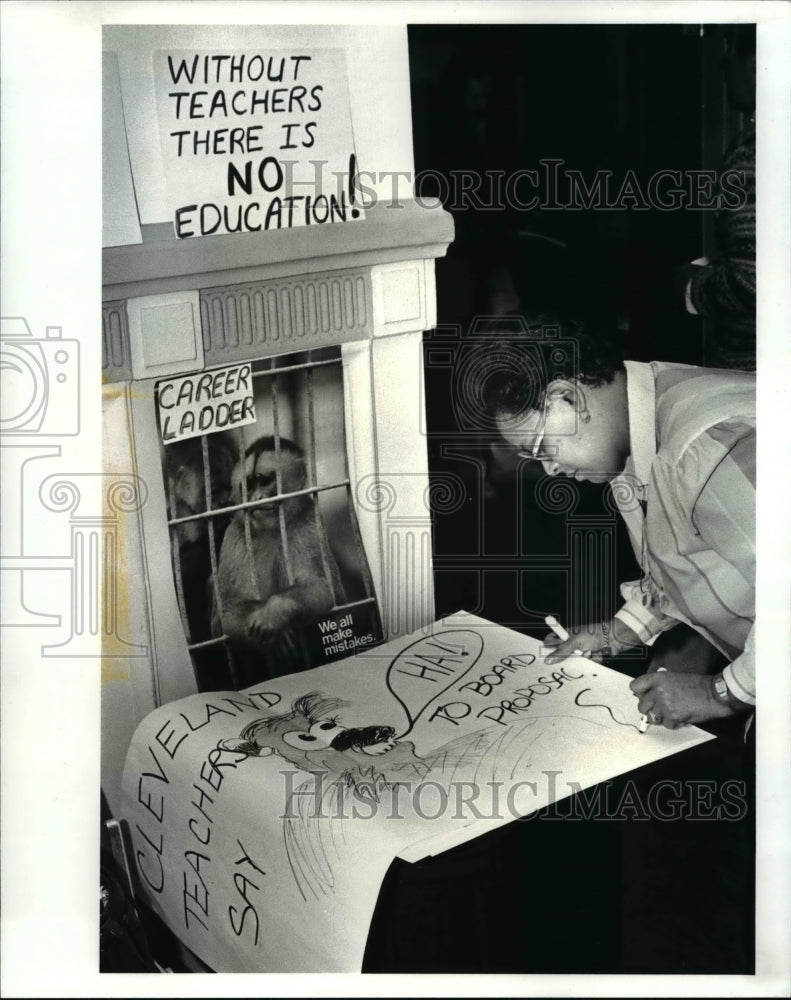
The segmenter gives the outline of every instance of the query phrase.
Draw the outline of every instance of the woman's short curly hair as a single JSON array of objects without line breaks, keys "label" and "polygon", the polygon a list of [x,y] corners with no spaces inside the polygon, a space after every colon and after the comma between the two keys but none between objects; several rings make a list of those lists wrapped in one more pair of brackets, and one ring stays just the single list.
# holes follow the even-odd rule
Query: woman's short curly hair
[{"label": "woman's short curly hair", "polygon": [[610,383],[618,372],[623,370],[623,360],[612,339],[585,325],[582,320],[562,318],[549,313],[526,319],[522,334],[516,336],[509,330],[506,337],[498,340],[495,325],[487,333],[493,340],[482,398],[490,417],[513,416],[543,408],[548,385],[559,379],[575,381],[583,385],[594,387]]}]

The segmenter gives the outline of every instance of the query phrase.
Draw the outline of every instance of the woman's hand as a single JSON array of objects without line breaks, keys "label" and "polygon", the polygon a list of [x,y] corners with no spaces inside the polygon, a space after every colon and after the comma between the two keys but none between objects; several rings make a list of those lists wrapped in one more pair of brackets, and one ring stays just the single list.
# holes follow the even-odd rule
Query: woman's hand
[{"label": "woman's hand", "polygon": [[567,630],[570,636],[568,640],[562,641],[552,632],[543,638],[543,645],[552,649],[546,657],[546,664],[553,664],[579,652],[584,656],[598,662],[628,650],[643,645],[634,631],[618,619],[613,619],[608,622],[583,625]]},{"label": "woman's hand", "polygon": [[638,711],[647,716],[650,723],[672,729],[686,725],[734,715],[736,711],[718,700],[713,691],[712,677],[707,675],[675,673],[667,671],[655,671],[636,678],[630,684],[630,688],[638,698]]}]

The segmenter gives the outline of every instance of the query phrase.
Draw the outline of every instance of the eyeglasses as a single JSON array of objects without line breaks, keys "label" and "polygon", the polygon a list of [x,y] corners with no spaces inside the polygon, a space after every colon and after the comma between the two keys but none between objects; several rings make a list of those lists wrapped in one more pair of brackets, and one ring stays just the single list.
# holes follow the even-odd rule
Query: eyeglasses
[{"label": "eyeglasses", "polygon": [[517,453],[518,457],[528,460],[541,461],[549,459],[551,455],[539,452],[544,439],[546,424],[548,413],[548,400],[545,395],[542,415],[537,436],[530,451],[518,450]]}]

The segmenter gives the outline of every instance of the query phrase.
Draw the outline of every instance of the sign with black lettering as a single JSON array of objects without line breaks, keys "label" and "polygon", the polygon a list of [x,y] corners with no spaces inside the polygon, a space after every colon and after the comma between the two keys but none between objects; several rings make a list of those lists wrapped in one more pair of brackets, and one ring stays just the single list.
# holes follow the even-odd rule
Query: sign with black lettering
[{"label": "sign with black lettering", "polygon": [[362,205],[356,189],[357,173],[344,53],[343,49],[299,51],[286,50],[213,52],[189,50],[156,52],[154,56],[156,99],[168,196],[176,238],[281,229],[362,219]]},{"label": "sign with black lettering", "polygon": [[682,803],[682,796],[642,799],[635,786],[617,802],[597,798],[614,777],[714,738],[696,727],[640,729],[640,713],[627,676],[578,655],[549,666],[541,642],[462,611],[417,632],[373,646],[355,631],[355,611],[328,616],[318,626],[327,645],[347,644],[350,655],[336,663],[280,676],[235,692],[212,690],[168,703],[151,713],[138,728],[127,756],[121,817],[127,821],[144,900],[192,952],[217,972],[360,972],[379,889],[395,857],[414,863],[566,799],[571,818],[581,818],[577,807],[602,819],[694,816],[721,821],[744,814],[737,795],[710,796],[687,813],[671,812],[667,802]]},{"label": "sign with black lettering", "polygon": [[249,363],[162,381],[157,384],[157,396],[162,439],[165,444],[214,432],[255,423],[256,417],[252,372]]}]

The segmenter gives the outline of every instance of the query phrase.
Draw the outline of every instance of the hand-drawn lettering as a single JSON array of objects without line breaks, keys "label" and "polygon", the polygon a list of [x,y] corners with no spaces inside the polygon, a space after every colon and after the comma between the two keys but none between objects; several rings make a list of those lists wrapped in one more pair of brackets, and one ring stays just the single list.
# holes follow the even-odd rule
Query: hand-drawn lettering
[{"label": "hand-drawn lettering", "polygon": [[459,724],[458,720],[465,718],[471,713],[471,707],[465,702],[459,702],[457,701],[438,706],[435,710],[429,717],[428,722],[440,719],[450,722],[455,725]]},{"label": "hand-drawn lettering", "polygon": [[205,832],[206,834],[205,839],[198,833],[195,825],[196,821],[195,817],[190,817],[188,824],[190,830],[198,841],[204,846],[208,846],[211,839],[211,826],[207,824]]},{"label": "hand-drawn lettering", "polygon": [[155,851],[160,855],[163,853],[163,849],[164,839],[163,834],[160,830],[159,844],[154,843],[142,828],[137,823],[136,827],[138,831]]},{"label": "hand-drawn lettering", "polygon": [[[144,791],[143,787],[144,779],[154,777],[145,771],[139,778],[138,787],[138,801],[161,823],[163,818],[164,808],[164,797],[161,793],[149,790]],[[154,805],[155,799],[156,795],[156,802]]]},{"label": "hand-drawn lettering", "polygon": [[[248,896],[248,886],[259,891],[259,885],[241,872],[235,872],[234,877],[234,883],[238,892],[247,905],[242,911],[238,926],[235,921],[237,913],[237,908],[231,905],[228,909],[229,916],[233,930],[237,937],[243,934],[246,917],[250,916],[254,921],[254,932],[253,943],[257,946],[259,937],[259,920],[257,912]],[[267,874],[251,858],[241,841],[237,837],[237,842],[242,852],[242,857],[235,861],[236,866],[247,864],[263,877]]]},{"label": "hand-drawn lettering", "polygon": [[499,705],[493,706],[488,706],[477,713],[477,718],[484,718],[489,719],[501,725],[508,725],[508,721],[503,721],[504,717],[507,712],[514,713],[518,710],[513,707],[511,700],[502,700]]},{"label": "hand-drawn lettering", "polygon": [[253,944],[258,946],[260,922],[255,906],[251,903],[248,895],[251,886],[253,890],[259,891],[258,885],[242,873],[236,872],[233,877],[234,883],[238,892],[246,904],[242,912],[237,926],[236,919],[239,911],[234,905],[229,905],[228,910],[229,917],[234,934],[239,937],[243,934],[246,920],[248,916],[254,921]]},{"label": "hand-drawn lettering", "polygon": [[164,877],[164,870],[161,859],[159,855],[155,855],[159,870],[159,883],[158,885],[150,879],[146,867],[141,861],[147,856],[141,849],[136,852],[136,858],[138,869],[149,886],[155,893],[161,893],[164,887],[165,878]]},{"label": "hand-drawn lettering", "polygon": [[242,700],[238,698],[233,698],[227,697],[223,699],[232,706],[239,709],[254,708],[259,707],[250,699],[254,696],[250,695],[247,700]]},{"label": "hand-drawn lettering", "polygon": [[480,634],[470,629],[457,629],[443,633],[439,636],[429,635],[411,643],[392,660],[387,673],[387,687],[402,706],[407,716],[407,727],[398,735],[403,736],[410,732],[417,720],[432,701],[436,700],[449,690],[454,681],[458,681],[472,670],[480,658],[483,648],[483,640]]},{"label": "hand-drawn lettering", "polygon": [[184,852],[184,858],[194,874],[195,878],[189,881],[186,870],[183,874],[183,893],[185,926],[189,927],[189,916],[195,916],[206,930],[207,926],[199,915],[193,911],[187,901],[188,899],[195,902],[205,917],[208,917],[209,897],[209,892],[201,871],[201,861],[210,862],[210,857],[196,851],[189,850]]},{"label": "hand-drawn lettering", "polygon": [[169,781],[152,747],[148,746],[148,750],[154,762],[157,769],[157,774],[153,774],[152,772],[144,772],[145,774],[163,782],[167,784]]},{"label": "hand-drawn lettering", "polygon": [[282,696],[277,693],[262,691],[264,692],[252,692],[253,691],[247,693],[249,698],[257,698],[262,702],[264,706],[270,708],[280,703]]},{"label": "hand-drawn lettering", "polygon": [[[167,720],[156,734],[155,739],[173,760],[174,759],[179,747],[189,734],[185,733],[176,743],[172,750],[170,745],[176,732],[173,726],[172,720]],[[162,735],[169,727],[169,732],[165,735],[164,740]]]},{"label": "hand-drawn lettering", "polygon": [[223,777],[222,773],[216,768],[210,760],[204,760],[201,766],[200,777],[216,791],[219,791],[222,783]]},{"label": "hand-drawn lettering", "polygon": [[477,680],[469,682],[459,687],[459,691],[463,691],[468,690],[483,697],[487,697],[491,694],[492,688],[491,684],[483,682],[482,678]]},{"label": "hand-drawn lettering", "polygon": [[535,661],[536,657],[532,654],[526,653],[528,654],[510,654],[501,658],[499,662],[505,666],[514,667],[512,666],[520,667],[531,666]]},{"label": "hand-drawn lettering", "polygon": [[511,664],[501,664],[493,666],[491,672],[484,674],[476,681],[462,686],[459,690],[469,689],[483,696],[488,696],[494,687],[498,686],[504,682],[506,671],[515,671],[516,667]]},{"label": "hand-drawn lettering", "polygon": [[185,886],[183,895],[184,911],[184,917],[185,925],[188,929],[190,926],[189,917],[195,917],[204,930],[208,930],[208,926],[204,921],[202,917],[192,909],[188,901],[192,898],[187,891],[186,884],[186,872],[184,875],[184,880]]},{"label": "hand-drawn lettering", "polygon": [[160,833],[159,845],[155,844],[138,824],[135,824],[138,831],[147,842],[155,850],[155,858],[159,869],[158,876],[158,885],[150,878],[147,870],[147,866],[141,863],[142,859],[147,857],[143,849],[139,849],[136,853],[136,859],[138,864],[138,868],[143,877],[152,890],[157,893],[161,893],[164,887],[165,880],[163,864],[161,858],[164,846],[164,841],[163,834]]},{"label": "hand-drawn lettering", "polygon": [[236,865],[240,865],[246,863],[250,865],[263,876],[266,874],[252,859],[241,842],[237,837],[237,842],[242,852],[242,857],[235,862]]},{"label": "hand-drawn lettering", "polygon": [[235,713],[219,706],[208,703],[203,706],[206,716],[205,720],[195,725],[191,722],[187,715],[183,712],[179,713],[184,720],[191,731],[195,732],[201,729],[209,723],[214,715],[221,713],[235,718]]},{"label": "hand-drawn lettering", "polygon": [[193,801],[191,804],[197,808],[210,823],[211,819],[210,817],[203,807],[204,801],[208,800],[209,803],[213,804],[214,800],[202,789],[196,784],[193,786],[200,796],[200,802]]},{"label": "hand-drawn lettering", "polygon": [[[438,662],[432,665],[430,662],[422,663],[418,660],[426,658],[414,658],[416,659],[403,661],[403,666],[399,667],[398,672],[404,674],[433,682],[436,682],[439,678],[431,674],[436,674],[443,679],[448,677],[452,672],[452,667],[447,667]],[[410,670],[404,669],[404,667],[410,667]]]}]

